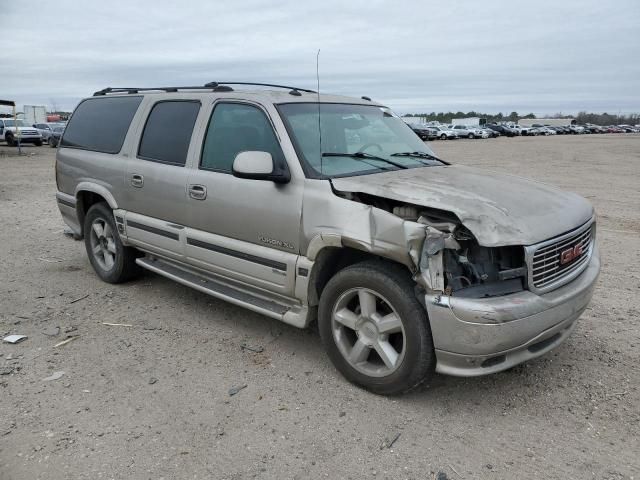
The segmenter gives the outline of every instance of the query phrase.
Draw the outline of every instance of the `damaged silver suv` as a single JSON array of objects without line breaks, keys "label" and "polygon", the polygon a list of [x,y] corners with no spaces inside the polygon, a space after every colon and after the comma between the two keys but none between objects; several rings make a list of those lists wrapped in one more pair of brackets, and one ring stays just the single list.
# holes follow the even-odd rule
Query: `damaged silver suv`
[{"label": "damaged silver suv", "polygon": [[399,394],[422,384],[436,372],[469,377],[501,371],[549,351],[567,338],[590,300],[600,268],[593,207],[580,196],[520,178],[451,164],[438,158],[397,115],[366,97],[359,99],[320,94],[304,89],[261,84],[246,91],[243,83],[211,83],[201,87],[106,89],[79,103],[62,137],[56,163],[57,202],[64,220],[84,242],[91,264],[100,278],[110,283],[124,282],[146,269],[213,296],[301,328],[317,318],[320,336],[332,363],[348,380],[378,394]]}]

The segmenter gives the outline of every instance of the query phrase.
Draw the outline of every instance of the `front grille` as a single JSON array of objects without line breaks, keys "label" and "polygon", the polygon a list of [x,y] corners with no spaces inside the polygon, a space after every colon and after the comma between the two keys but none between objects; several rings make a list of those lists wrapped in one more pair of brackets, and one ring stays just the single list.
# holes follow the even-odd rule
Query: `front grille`
[{"label": "front grille", "polygon": [[22,135],[37,135],[38,133],[37,131],[31,130],[23,130],[19,133]]},{"label": "front grille", "polygon": [[595,222],[591,221],[572,232],[562,236],[555,240],[544,242],[538,246],[528,247],[530,253],[528,261],[530,287],[535,290],[546,291],[564,284],[579,274],[586,266],[590,260],[595,234]]}]

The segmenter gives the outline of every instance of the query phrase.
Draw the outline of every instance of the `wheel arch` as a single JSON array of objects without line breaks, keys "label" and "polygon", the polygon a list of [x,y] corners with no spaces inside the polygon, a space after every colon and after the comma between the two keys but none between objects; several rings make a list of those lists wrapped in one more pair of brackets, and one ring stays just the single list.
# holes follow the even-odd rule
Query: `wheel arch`
[{"label": "wheel arch", "polygon": [[113,196],[106,187],[89,182],[80,182],[76,188],[75,194],[76,200],[76,212],[82,235],[84,235],[84,221],[86,214],[91,206],[97,203],[104,202],[113,210],[118,208],[117,204]]},{"label": "wheel arch", "polygon": [[310,273],[308,285],[307,300],[309,306],[317,306],[323,291],[325,287],[331,278],[340,271],[349,266],[371,260],[375,260],[401,267],[405,270],[408,276],[412,275],[410,269],[405,265],[392,259],[363,250],[358,249],[350,246],[340,246],[330,245],[322,248],[315,254],[313,266]]}]

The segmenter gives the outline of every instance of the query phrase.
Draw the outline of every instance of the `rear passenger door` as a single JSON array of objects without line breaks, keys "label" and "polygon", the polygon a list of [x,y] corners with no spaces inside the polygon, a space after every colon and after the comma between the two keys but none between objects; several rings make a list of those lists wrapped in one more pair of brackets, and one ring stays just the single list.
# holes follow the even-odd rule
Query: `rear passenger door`
[{"label": "rear passenger door", "polygon": [[139,134],[135,154],[128,160],[124,189],[126,194],[123,208],[127,211],[125,220],[127,237],[131,243],[164,256],[179,259],[183,258],[183,240],[186,205],[186,185],[188,177],[187,165],[193,132],[201,105],[199,100],[161,100],[146,106],[149,113]]},{"label": "rear passenger door", "polygon": [[185,248],[187,260],[194,265],[280,294],[292,296],[295,282],[295,265],[298,258],[303,184],[294,178],[287,184],[277,184],[271,181],[238,178],[232,175],[232,165],[236,155],[243,151],[265,151],[271,154],[274,162],[288,168],[276,130],[267,111],[262,106],[247,102],[220,100],[215,104],[204,134],[199,162],[193,168],[188,183],[187,241]]}]

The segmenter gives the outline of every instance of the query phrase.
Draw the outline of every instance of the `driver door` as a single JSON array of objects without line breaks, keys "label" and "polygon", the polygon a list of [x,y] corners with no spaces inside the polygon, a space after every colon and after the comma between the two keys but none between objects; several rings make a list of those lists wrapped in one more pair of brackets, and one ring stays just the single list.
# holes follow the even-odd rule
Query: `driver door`
[{"label": "driver door", "polygon": [[265,151],[271,154],[275,162],[286,162],[275,130],[267,112],[258,104],[232,101],[218,101],[214,105],[202,143],[201,157],[189,176],[187,188],[188,202],[186,228],[187,242],[185,249],[187,261],[195,266],[274,292],[293,297],[295,277],[295,266],[298,258],[302,201],[302,182],[293,179],[287,184],[277,184],[271,181],[237,178],[232,173],[232,165],[236,155],[243,151]]}]

